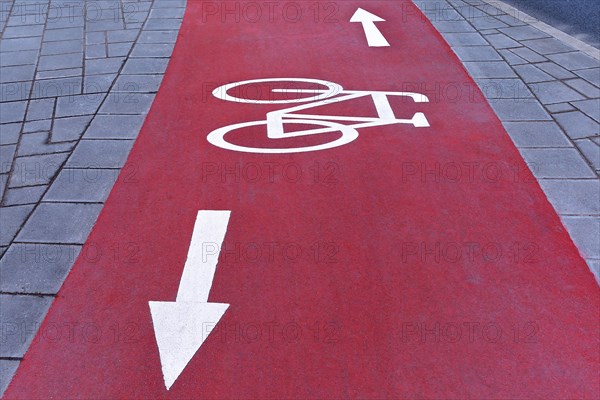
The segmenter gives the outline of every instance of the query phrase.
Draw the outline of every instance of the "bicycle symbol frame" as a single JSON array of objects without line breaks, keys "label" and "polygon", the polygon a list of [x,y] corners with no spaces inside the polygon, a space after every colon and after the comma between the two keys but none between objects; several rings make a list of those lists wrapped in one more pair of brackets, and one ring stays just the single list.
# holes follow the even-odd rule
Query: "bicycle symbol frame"
[{"label": "bicycle symbol frame", "polygon": [[[304,78],[271,78],[247,80],[228,84],[219,87],[212,92],[213,96],[222,100],[242,103],[261,104],[277,104],[306,103],[266,113],[266,120],[243,122],[222,127],[209,133],[207,137],[208,142],[218,147],[229,150],[242,152],[275,154],[308,152],[329,149],[347,144],[355,140],[360,135],[357,129],[362,128],[398,124],[411,124],[417,128],[430,127],[429,123],[422,111],[415,113],[411,119],[400,119],[396,117],[388,100],[388,96],[400,96],[409,97],[416,103],[424,103],[430,101],[425,95],[411,92],[363,91],[345,90],[339,84],[323,80]],[[237,129],[265,124],[267,128],[267,138],[275,140],[285,138],[291,138],[340,131],[342,136],[329,142],[312,146],[289,148],[267,148],[249,147],[233,144],[225,139],[226,134]],[[327,89],[271,89],[275,93],[313,93],[312,97],[278,100],[243,99],[228,94],[229,90],[238,86],[259,83],[272,83],[275,82],[297,82],[322,85]],[[379,117],[362,117],[321,115],[296,113],[303,110],[370,96],[372,99]],[[287,132],[284,129],[285,124],[317,125],[321,127]],[[335,121],[346,121],[351,124],[344,124]]]}]

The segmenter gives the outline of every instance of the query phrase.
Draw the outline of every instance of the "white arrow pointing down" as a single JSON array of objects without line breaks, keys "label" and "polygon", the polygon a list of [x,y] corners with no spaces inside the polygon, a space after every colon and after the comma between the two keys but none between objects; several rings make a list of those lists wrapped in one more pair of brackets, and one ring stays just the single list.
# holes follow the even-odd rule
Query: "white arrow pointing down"
[{"label": "white arrow pointing down", "polygon": [[[211,327],[217,324],[229,306],[229,304],[207,302],[218,260],[220,250],[227,228],[230,215],[230,211],[209,211],[203,210],[198,213],[179,288],[175,302],[155,301],[149,302],[161,363],[165,385],[168,391],[173,384],[206,339],[205,330],[206,325]],[[208,247],[212,250],[204,252]]]},{"label": "white arrow pointing down", "polygon": [[385,21],[385,20],[361,8],[358,8],[351,18],[349,22],[360,22],[362,25],[367,39],[368,47],[386,47],[390,45],[383,35],[376,26],[374,22],[381,22]]}]

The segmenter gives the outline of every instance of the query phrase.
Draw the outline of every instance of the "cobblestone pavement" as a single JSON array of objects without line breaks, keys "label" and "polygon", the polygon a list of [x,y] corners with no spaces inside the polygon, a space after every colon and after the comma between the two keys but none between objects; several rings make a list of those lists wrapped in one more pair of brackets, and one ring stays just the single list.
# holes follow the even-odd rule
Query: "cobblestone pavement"
[{"label": "cobblestone pavement", "polygon": [[[185,0],[134,1],[130,0],[74,1],[52,0],[1,0],[0,5],[0,27],[2,35],[0,42],[0,193],[2,201],[0,211],[0,330],[0,394],[4,391],[53,299],[80,251],[131,149],[160,84],[174,46],[185,8]],[[136,170],[123,172],[120,179],[134,179]]]},{"label": "cobblestone pavement", "polygon": [[[117,1],[0,0],[0,101],[0,185],[2,200],[0,211],[0,341],[0,394],[8,384],[47,310],[80,251],[116,179],[135,179],[135,169],[119,174],[158,89],[169,60],[185,8],[185,0]],[[600,88],[600,64],[599,60],[534,27],[532,21],[509,11],[502,11],[481,0],[418,0],[414,1],[444,37],[481,88],[552,203],[598,280],[600,265]]]}]

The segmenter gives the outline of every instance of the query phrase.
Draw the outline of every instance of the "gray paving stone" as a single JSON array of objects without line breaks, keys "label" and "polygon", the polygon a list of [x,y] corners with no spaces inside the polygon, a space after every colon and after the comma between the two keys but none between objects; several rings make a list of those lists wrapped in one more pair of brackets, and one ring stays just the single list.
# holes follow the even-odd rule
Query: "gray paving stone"
[{"label": "gray paving stone", "polygon": [[0,124],[15,122],[20,122],[24,120],[25,113],[27,104],[27,101],[17,101],[15,102],[10,102],[2,103],[0,107]]},{"label": "gray paving stone", "polygon": [[570,138],[574,139],[578,139],[592,136],[599,135],[600,125],[596,122],[579,111],[572,112],[569,112],[556,114],[553,116]]},{"label": "gray paving stone", "polygon": [[580,140],[576,140],[575,143],[588,162],[592,167],[596,171],[600,172],[600,146],[596,143],[589,139],[584,139]]},{"label": "gray paving stone", "polygon": [[52,117],[54,110],[55,103],[55,99],[51,98],[46,99],[30,100],[27,112],[27,121],[31,121],[38,120],[48,119]]},{"label": "gray paving stone", "polygon": [[2,67],[20,65],[32,65],[37,63],[38,56],[39,52],[38,50],[22,50],[24,51],[5,53],[7,52],[0,52],[0,66]]},{"label": "gray paving stone", "polygon": [[575,102],[572,103],[575,107],[590,117],[600,123],[600,99],[591,99],[587,100]]},{"label": "gray paving stone", "polygon": [[524,159],[530,166],[536,178],[570,178],[579,179],[592,178],[597,177],[576,149],[570,148],[548,149],[520,149],[522,155]]},{"label": "gray paving stone", "polygon": [[461,61],[501,61],[502,59],[498,53],[490,46],[457,46],[452,48],[457,55]]},{"label": "gray paving stone", "polygon": [[600,68],[594,68],[590,69],[586,69],[582,70],[574,71],[577,75],[585,79],[589,82],[599,87],[600,87]]},{"label": "gray paving stone", "polygon": [[86,26],[86,31],[89,32],[98,31],[119,30],[123,29],[124,25],[123,21],[113,20],[99,20],[97,21],[89,21]]},{"label": "gray paving stone", "polygon": [[484,46],[488,45],[487,41],[479,33],[471,32],[469,33],[449,33],[444,35],[444,39],[452,46],[467,46],[480,45]]},{"label": "gray paving stone", "polygon": [[600,285],[600,260],[594,259],[586,259],[586,262],[591,271],[599,285]]},{"label": "gray paving stone", "polygon": [[494,48],[498,49],[502,49],[514,47],[519,47],[522,45],[509,37],[503,34],[495,34],[486,36],[486,38]]},{"label": "gray paving stone", "polygon": [[61,41],[66,39],[64,38],[75,39],[83,39],[83,27],[71,27],[60,29],[46,30],[44,34],[44,39],[43,37],[44,42],[57,41]]},{"label": "gray paving stone", "polygon": [[0,357],[22,358],[34,337],[52,301],[51,297],[44,296],[0,294],[0,309],[3,311],[0,314],[0,323],[3,328],[1,340],[3,344],[0,348]]},{"label": "gray paving stone", "polygon": [[0,261],[0,275],[2,279],[0,283],[0,290],[4,292],[17,293],[34,293],[53,294],[57,293],[81,250],[81,246],[54,245],[40,244],[27,244],[23,243],[12,245]]},{"label": "gray paving stone", "polygon": [[129,140],[83,140],[78,145],[67,163],[67,167],[72,168],[121,168],[124,164],[134,141]]},{"label": "gray paving stone", "polygon": [[492,17],[488,17],[486,18],[475,18],[470,21],[473,26],[478,30],[491,29],[504,28],[509,26],[503,22]]},{"label": "gray paving stone", "polygon": [[541,147],[572,147],[572,145],[555,122],[504,122],[503,124],[507,132],[517,147],[525,148],[530,147],[538,148]]},{"label": "gray paving stone", "polygon": [[20,363],[20,360],[14,360],[0,359],[0,395],[1,397],[7,388],[15,373]]},{"label": "gray paving stone", "polygon": [[505,15],[500,15],[496,17],[499,20],[505,23],[510,26],[521,26],[526,25],[524,22],[518,19],[513,16],[507,14]]},{"label": "gray paving stone", "polygon": [[97,204],[50,203],[41,203],[35,210],[23,228],[18,235],[16,241],[20,242],[35,243],[80,244],[84,243],[96,220],[103,205]]},{"label": "gray paving stone", "polygon": [[83,64],[83,57],[81,53],[75,53],[71,54],[65,54],[44,56],[40,56],[38,66],[38,70],[42,71],[45,70],[51,70],[73,68],[81,67]]},{"label": "gray paving stone", "polygon": [[46,27],[47,30],[58,29],[68,28],[81,26],[82,28],[85,24],[85,21],[83,17],[72,17],[71,16],[64,18],[49,18]]},{"label": "gray paving stone", "polygon": [[570,111],[575,110],[575,107],[568,103],[555,103],[557,104],[552,104],[546,105],[546,109],[550,112],[552,113],[556,113]]},{"label": "gray paving stone", "polygon": [[546,38],[550,36],[542,32],[537,29],[530,26],[518,26],[514,27],[510,27],[498,29],[503,33],[509,36],[513,39],[518,41],[530,39]]},{"label": "gray paving stone", "polygon": [[555,38],[547,38],[543,39],[539,39],[522,41],[522,44],[528,47],[538,53],[544,55],[574,51],[575,49],[565,44],[561,41]]},{"label": "gray paving stone", "polygon": [[535,83],[529,85],[533,92],[542,104],[550,104],[582,100],[586,98],[560,81],[551,82]]},{"label": "gray paving stone", "polygon": [[31,90],[32,83],[29,81],[25,82],[16,82],[4,83],[0,84],[0,98],[2,102],[18,101],[27,99]]},{"label": "gray paving stone", "polygon": [[137,43],[134,47],[131,53],[131,57],[169,57],[172,53],[174,44],[143,44]]},{"label": "gray paving stone", "polygon": [[133,42],[137,37],[139,33],[135,30],[119,30],[115,31],[107,31],[107,39],[108,43],[129,42]]},{"label": "gray paving stone", "polygon": [[131,50],[133,43],[131,42],[124,42],[120,43],[112,43],[108,44],[108,56],[110,57],[114,57],[127,56]]},{"label": "gray paving stone", "polygon": [[[175,43],[178,35],[178,31],[174,30],[167,30],[163,31],[142,31],[139,36],[138,43]],[[470,29],[466,32],[470,31],[472,32],[475,30],[466,23],[464,24]],[[446,31],[449,32],[461,32],[459,31]]]},{"label": "gray paving stone", "polygon": [[579,180],[567,179],[543,179],[539,181],[541,186],[549,200],[559,214],[583,215],[596,214],[600,214],[600,181],[593,179]]},{"label": "gray paving stone", "polygon": [[54,125],[51,137],[53,142],[70,141],[79,140],[88,125],[94,116],[87,116],[64,118],[59,118],[54,120]]},{"label": "gray paving stone", "polygon": [[169,59],[163,58],[133,58],[126,61],[122,74],[164,74],[168,64]]},{"label": "gray paving stone", "polygon": [[572,73],[563,68],[556,64],[551,62],[547,62],[545,63],[540,63],[536,64],[536,67],[551,75],[557,79],[564,79],[575,78],[576,76]]},{"label": "gray paving stone", "polygon": [[0,243],[4,246],[9,245],[14,237],[25,222],[34,207],[33,205],[23,205],[25,206],[4,207],[0,207],[0,224],[2,228],[0,231]]},{"label": "gray paving stone", "polygon": [[123,57],[112,57],[114,58],[94,59],[86,61],[85,70],[86,75],[115,73],[118,72],[121,68],[125,60]]},{"label": "gray paving stone", "polygon": [[592,68],[600,66],[600,62],[585,54],[581,52],[577,51],[578,52],[555,54],[547,56],[555,62],[560,65],[569,70],[574,70]]},{"label": "gray paving stone", "polygon": [[106,45],[104,44],[95,44],[93,45],[88,45],[86,46],[85,57],[86,59],[103,58],[107,57]]},{"label": "gray paving stone", "polygon": [[101,203],[105,202],[117,178],[117,170],[109,169],[64,169],[58,176],[44,198],[44,202],[65,202],[88,203]]},{"label": "gray paving stone", "polygon": [[35,73],[35,65],[25,65],[23,66],[14,66],[2,67],[2,74],[0,74],[0,83],[4,83],[24,81],[31,81]]},{"label": "gray paving stone", "polygon": [[15,144],[18,142],[19,134],[21,130],[21,123],[14,123],[8,124],[0,125],[0,145]]},{"label": "gray paving stone", "polygon": [[597,245],[600,243],[600,218],[596,217],[565,216],[561,218],[563,223],[576,244],[581,254],[585,258],[600,259],[600,246]]},{"label": "gray paving stone", "polygon": [[117,75],[115,72],[110,74],[96,75],[89,75],[85,77],[84,86],[84,93],[103,93],[109,91]]},{"label": "gray paving stone", "polygon": [[61,153],[23,157],[17,157],[13,168],[9,187],[13,188],[18,187],[49,184],[66,159],[69,154]]},{"label": "gray paving stone", "polygon": [[83,50],[83,39],[76,39],[74,40],[68,40],[45,42],[42,44],[41,53],[43,55],[57,55],[71,53],[81,53]]},{"label": "gray paving stone", "polygon": [[525,84],[520,79],[512,78],[507,79],[474,79],[488,100],[500,99],[522,99],[533,98],[533,95]]},{"label": "gray paving stone", "polygon": [[597,87],[589,83],[585,79],[576,78],[578,79],[567,80],[563,82],[579,92],[586,96],[590,98],[600,98],[600,89]]},{"label": "gray paving stone", "polygon": [[83,95],[62,97],[58,98],[56,109],[56,117],[78,116],[83,115],[95,114],[106,96],[106,93],[97,93],[93,94],[89,94]]},{"label": "gray paving stone", "polygon": [[0,147],[0,173],[6,173],[10,172],[12,163],[16,150],[16,145],[5,145]]},{"label": "gray paving stone", "polygon": [[139,93],[111,92],[102,106],[99,111],[100,114],[146,114],[150,109],[154,98],[154,94]]},{"label": "gray paving stone", "polygon": [[150,30],[157,30],[161,31],[166,30],[175,30],[179,29],[182,21],[181,19],[148,19],[144,25],[143,29],[147,31]]},{"label": "gray paving stone", "polygon": [[442,33],[446,33],[448,32],[452,33],[467,32],[477,32],[467,21],[462,20],[460,21],[432,21],[432,23],[437,30]]},{"label": "gray paving stone", "polygon": [[521,47],[519,48],[514,48],[510,49],[511,52],[524,59],[529,62],[534,63],[547,61],[547,59],[543,56],[542,56],[535,52],[525,47]]},{"label": "gray paving stone", "polygon": [[473,78],[511,78],[516,77],[516,75],[507,63],[499,61],[492,61],[490,62],[464,62],[465,67]]},{"label": "gray paving stone", "polygon": [[44,30],[44,25],[25,25],[23,26],[12,26],[6,28],[3,34],[4,39],[12,38],[33,37],[41,37]]},{"label": "gray paving stone", "polygon": [[512,99],[497,99],[490,104],[502,122],[519,121],[547,121],[552,120],[551,116],[547,113],[539,103],[530,99],[520,99],[516,100]]},{"label": "gray paving stone", "polygon": [[33,86],[31,94],[31,99],[38,98],[58,97],[65,96],[71,96],[81,94],[82,82],[82,77],[67,77],[65,78],[46,79],[40,80],[36,80]]},{"label": "gray paving stone", "polygon": [[96,115],[96,116],[85,133],[84,138],[89,139],[135,139],[139,133],[145,118],[143,115]]},{"label": "gray paving stone", "polygon": [[121,75],[117,80],[113,89],[113,91],[121,92],[130,92],[153,93],[157,92],[162,81],[163,75]]},{"label": "gray paving stone", "polygon": [[52,119],[46,120],[39,120],[35,121],[25,122],[23,126],[23,133],[45,132],[47,136],[48,135],[52,125]]},{"label": "gray paving stone", "polygon": [[56,153],[71,151],[75,144],[66,142],[60,143],[49,143],[49,132],[38,132],[36,133],[23,134],[19,145],[18,156],[26,156],[43,154]]},{"label": "gray paving stone", "polygon": [[85,41],[86,45],[98,44],[102,44],[106,43],[106,33],[104,32],[86,32],[85,37]]},{"label": "gray paving stone", "polygon": [[5,52],[14,51],[31,50],[35,50],[40,48],[42,39],[40,35],[36,37],[18,38],[8,39],[10,38],[5,38],[0,41],[0,51]]},{"label": "gray paving stone", "polygon": [[179,7],[181,8],[157,9],[150,10],[149,17],[150,19],[163,18],[183,18],[185,11],[185,7]]},{"label": "gray paving stone", "polygon": [[65,69],[54,70],[42,71],[38,71],[36,75],[36,79],[46,79],[57,78],[74,77],[78,77],[82,75],[83,68],[69,68]]},{"label": "gray paving stone", "polygon": [[47,187],[48,186],[29,186],[31,187],[15,188],[9,189],[6,193],[3,205],[6,206],[20,205],[31,204],[37,204],[41,199]]}]

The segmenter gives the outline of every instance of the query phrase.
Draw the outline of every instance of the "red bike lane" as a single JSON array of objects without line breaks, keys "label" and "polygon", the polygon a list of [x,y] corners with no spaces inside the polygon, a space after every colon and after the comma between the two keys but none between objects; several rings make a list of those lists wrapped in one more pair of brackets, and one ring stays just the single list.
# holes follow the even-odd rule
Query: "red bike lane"
[{"label": "red bike lane", "polygon": [[[90,398],[183,399],[197,398],[593,398],[599,392],[599,293],[597,284],[548,201],[493,112],[454,54],[410,1],[280,3],[264,8],[260,17],[246,3],[189,1],[180,35],[164,81],[124,170],[135,174],[118,180],[82,253],[58,295],[6,393],[6,399]],[[212,94],[219,86],[253,79],[313,79],[336,83],[348,91],[417,92],[428,96],[428,103],[389,95],[390,104],[399,119],[422,112],[430,126],[415,127],[407,122],[357,128],[358,137],[344,145],[316,151],[268,154],[230,150],[208,143],[207,135],[225,126],[255,121],[265,122],[226,133],[227,140],[244,147],[294,148],[316,146],[344,137],[339,131],[287,139],[266,138],[266,113],[297,105],[289,102],[306,94],[271,92],[265,84],[234,88],[227,93],[256,101],[225,101]],[[159,308],[151,310],[149,302],[173,302],[173,314],[162,319],[165,343],[199,335],[205,340],[196,351],[179,342],[171,352],[187,352],[189,361],[174,368],[157,346]],[[301,112],[354,117],[377,116],[374,98],[365,97]],[[204,293],[193,284],[192,263],[193,233],[203,262],[220,256]],[[375,24],[390,46],[369,47],[366,34],[377,35],[370,23],[349,22],[359,6],[385,20]],[[195,316],[195,295],[200,303],[228,304],[206,320]],[[299,130],[316,128],[305,119],[303,124],[284,123],[284,129]],[[325,85],[307,86],[318,94],[326,91]],[[192,335],[180,327],[190,318]],[[284,103],[257,103],[263,99],[288,100]],[[197,214],[202,210],[230,211],[225,213]]]}]

